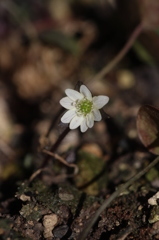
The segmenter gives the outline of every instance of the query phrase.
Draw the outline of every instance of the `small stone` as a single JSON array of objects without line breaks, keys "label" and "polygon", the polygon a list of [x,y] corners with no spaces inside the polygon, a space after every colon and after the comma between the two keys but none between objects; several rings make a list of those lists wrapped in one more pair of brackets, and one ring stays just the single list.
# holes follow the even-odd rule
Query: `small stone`
[{"label": "small stone", "polygon": [[153,206],[155,205],[159,205],[157,203],[157,201],[159,198],[159,192],[158,192],[150,198],[148,199],[148,203]]},{"label": "small stone", "polygon": [[30,201],[31,200],[30,196],[23,194],[21,195],[20,195],[19,199],[25,202],[26,201]]},{"label": "small stone", "polygon": [[66,225],[62,225],[57,227],[53,230],[53,233],[54,237],[58,238],[62,239],[61,238],[65,236],[69,229],[70,228]]},{"label": "small stone", "polygon": [[65,201],[69,201],[74,199],[74,198],[73,194],[72,194],[68,192],[64,190],[66,189],[60,188],[59,187],[59,191],[58,195],[61,200]]},{"label": "small stone", "polygon": [[59,198],[64,201],[69,201],[74,199],[74,196],[72,194],[66,193],[59,193]]},{"label": "small stone", "polygon": [[136,83],[135,78],[136,77],[132,74],[133,73],[127,70],[120,70],[119,72],[118,70],[117,76],[118,86],[122,89],[128,89],[132,88],[135,84]]},{"label": "small stone", "polygon": [[57,224],[58,223],[58,219],[57,215],[53,213],[54,214],[45,215],[43,219],[44,232],[43,233],[44,238],[52,238],[53,236],[53,235],[52,231]]}]

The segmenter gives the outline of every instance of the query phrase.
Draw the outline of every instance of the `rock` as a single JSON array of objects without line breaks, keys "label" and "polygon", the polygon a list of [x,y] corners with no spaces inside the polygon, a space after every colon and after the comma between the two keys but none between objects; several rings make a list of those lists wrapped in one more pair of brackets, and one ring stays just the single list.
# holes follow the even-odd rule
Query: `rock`
[{"label": "rock", "polygon": [[52,231],[57,224],[58,223],[58,219],[57,215],[53,213],[54,214],[45,215],[43,219],[44,230],[43,234],[44,238],[48,239],[51,238],[52,240],[53,235]]},{"label": "rock", "polygon": [[68,225],[63,225],[56,227],[53,231],[53,233],[54,237],[58,238],[62,239],[61,238],[65,236],[69,229]]}]

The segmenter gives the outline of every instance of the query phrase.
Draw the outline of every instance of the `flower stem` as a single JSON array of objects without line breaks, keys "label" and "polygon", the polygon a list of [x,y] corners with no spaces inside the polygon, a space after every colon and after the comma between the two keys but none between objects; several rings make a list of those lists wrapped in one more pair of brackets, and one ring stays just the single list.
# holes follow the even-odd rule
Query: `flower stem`
[{"label": "flower stem", "polygon": [[[58,138],[56,142],[54,144],[50,150],[50,152],[54,153],[57,149],[62,141],[68,133],[69,133],[70,129],[71,128],[67,127]],[[46,137],[48,137],[51,131],[58,119],[62,113],[63,112],[63,108],[60,108],[58,112],[52,122],[46,134]],[[44,168],[47,164],[50,158],[50,157],[48,154],[44,159],[43,164],[42,162],[41,168]],[[83,83],[79,81],[78,81],[75,87],[75,89],[77,89],[78,91],[79,86]]]},{"label": "flower stem", "polygon": [[127,188],[133,183],[143,176],[145,174],[153,167],[159,162],[159,156],[153,160],[150,164],[141,171],[131,178],[124,184],[120,185],[119,186],[115,192],[107,199],[104,202],[100,208],[98,209],[93,218],[89,223],[87,227],[85,227],[84,231],[81,233],[78,239],[79,240],[85,240],[90,230],[96,222],[98,219],[100,215],[110,204],[113,200],[117,197]]},{"label": "flower stem", "polygon": [[93,77],[93,79],[91,79],[91,83],[93,81],[97,81],[101,79],[117,65],[126,54],[132,46],[134,42],[141,33],[143,30],[143,25],[141,22],[135,29],[131,35],[129,39],[125,45],[120,52],[116,55],[114,59],[107,64],[102,70]]},{"label": "flower stem", "polygon": [[47,139],[52,129],[55,125],[55,124],[63,112],[63,108],[60,108],[56,115],[52,121],[52,122],[45,136]]}]

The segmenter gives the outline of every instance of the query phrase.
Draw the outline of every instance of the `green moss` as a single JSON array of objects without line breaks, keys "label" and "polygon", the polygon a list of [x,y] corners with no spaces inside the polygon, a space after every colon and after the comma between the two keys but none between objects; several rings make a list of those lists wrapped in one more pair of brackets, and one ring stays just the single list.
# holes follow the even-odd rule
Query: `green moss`
[{"label": "green moss", "polygon": [[43,208],[40,204],[36,204],[33,202],[29,202],[28,204],[24,205],[23,206],[21,210],[20,209],[20,213],[25,219],[26,217],[27,221],[32,220],[39,221],[41,218],[43,214]]},{"label": "green moss", "polygon": [[105,162],[100,158],[92,154],[81,151],[78,154],[78,160],[77,164],[79,168],[79,172],[77,176],[75,178],[75,183],[78,188],[82,188],[83,191],[90,195],[97,195],[102,189],[106,187],[107,181],[107,174],[105,168]]},{"label": "green moss", "polygon": [[159,206],[153,206],[152,211],[151,209],[150,217],[148,221],[150,222],[148,223],[152,223],[150,224],[157,222],[159,219]]},{"label": "green moss", "polygon": [[[39,221],[42,217],[44,213],[51,211],[56,213],[61,205],[64,205],[68,207],[72,213],[73,215],[76,211],[78,205],[82,195],[82,192],[78,191],[78,190],[68,183],[64,184],[59,184],[57,189],[57,186],[49,187],[40,181],[36,180],[32,185],[33,186],[27,186],[27,183],[23,183],[19,188],[17,195],[18,199],[23,194],[28,194],[33,197],[30,197],[30,201],[24,202],[24,203],[20,211],[20,214],[28,221],[32,220],[35,221]],[[91,197],[87,196],[84,202],[84,206],[90,206],[93,202],[95,199]]]},{"label": "green moss", "polygon": [[153,169],[150,169],[146,175],[146,179],[150,182],[151,182],[157,178],[158,176],[159,178],[159,174],[156,168],[151,168]]}]

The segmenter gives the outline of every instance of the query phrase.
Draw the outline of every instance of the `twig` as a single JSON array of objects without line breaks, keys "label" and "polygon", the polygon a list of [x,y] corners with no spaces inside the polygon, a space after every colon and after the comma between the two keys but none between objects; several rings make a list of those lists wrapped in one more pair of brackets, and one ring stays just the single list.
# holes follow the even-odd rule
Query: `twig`
[{"label": "twig", "polygon": [[[53,157],[68,167],[74,168],[74,170],[73,174],[65,174],[57,176],[56,175],[56,179],[61,178],[68,178],[73,177],[77,174],[79,170],[77,165],[72,163],[73,164],[70,164],[63,158],[57,154],[51,152],[46,150],[43,150],[44,153],[48,154],[48,155]],[[33,173],[29,179],[29,182],[31,182],[40,174],[45,171],[49,171],[49,169],[47,168],[41,168],[39,169]]]},{"label": "twig", "polygon": [[30,176],[29,181],[30,184],[38,175],[44,171],[47,171],[49,169],[45,168],[41,168],[37,170]]},{"label": "twig", "polygon": [[59,155],[54,153],[47,150],[43,150],[43,152],[53,157],[68,167],[74,168],[74,173],[70,175],[73,176],[77,174],[79,170],[77,165],[72,163],[69,163],[63,158]]},{"label": "twig", "polygon": [[159,155],[157,158],[156,157],[152,163],[151,163],[141,171],[124,184],[120,185],[116,191],[107,199],[105,201],[99,209],[98,209],[93,218],[89,223],[87,227],[85,227],[84,231],[81,233],[78,239],[79,240],[85,240],[90,230],[93,226],[99,217],[102,212],[107,208],[114,199],[118,196],[127,188],[133,183],[143,176],[146,173],[159,162]]},{"label": "twig", "polygon": [[[70,130],[68,126],[61,134],[58,138],[57,140],[52,147],[51,146],[50,152],[55,152],[62,141],[69,132]],[[42,163],[41,168],[44,168],[47,164],[50,158],[50,154],[48,154],[44,159]]]},{"label": "twig", "polygon": [[135,29],[131,35],[129,39],[125,45],[120,52],[116,55],[114,59],[107,64],[102,70],[93,77],[93,79],[91,79],[91,83],[93,81],[97,81],[101,79],[117,65],[126,54],[132,46],[134,42],[141,33],[143,30],[143,25],[141,22]]}]

